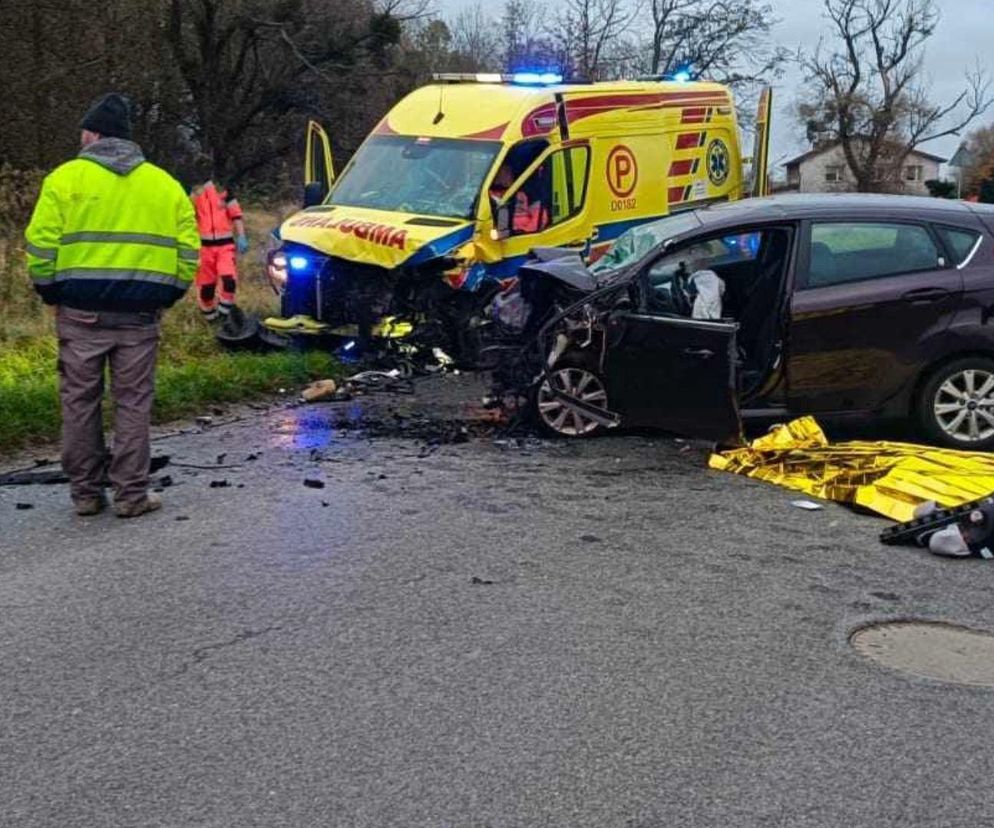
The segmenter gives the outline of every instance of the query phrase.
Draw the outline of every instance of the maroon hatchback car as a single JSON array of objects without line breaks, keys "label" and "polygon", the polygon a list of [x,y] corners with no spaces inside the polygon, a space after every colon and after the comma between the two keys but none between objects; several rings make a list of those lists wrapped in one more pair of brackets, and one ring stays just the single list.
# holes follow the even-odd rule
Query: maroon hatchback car
[{"label": "maroon hatchback car", "polygon": [[[545,429],[575,437],[615,424],[658,427],[719,440],[735,440],[744,415],[784,419],[809,414],[820,417],[913,418],[925,438],[945,446],[984,450],[994,447],[994,206],[912,197],[872,195],[795,195],[742,201],[679,214],[628,231],[601,262],[589,268],[592,301],[604,310],[602,342],[586,334],[586,343],[564,351],[535,394],[535,412]],[[710,303],[698,303],[702,285],[708,285]]]}]

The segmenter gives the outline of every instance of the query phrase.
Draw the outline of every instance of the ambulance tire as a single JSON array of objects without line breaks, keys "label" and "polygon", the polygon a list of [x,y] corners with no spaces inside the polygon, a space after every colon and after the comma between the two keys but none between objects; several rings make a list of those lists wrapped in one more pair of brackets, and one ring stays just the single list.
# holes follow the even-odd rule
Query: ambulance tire
[{"label": "ambulance tire", "polygon": [[[532,417],[542,432],[555,437],[575,439],[597,436],[605,431],[604,427],[595,421],[569,408],[551,394],[549,380],[545,380],[532,389],[529,406]],[[608,409],[609,393],[606,382],[594,357],[575,352],[565,354],[550,372],[550,378],[557,386],[559,390],[578,396],[586,402],[599,408]]]},{"label": "ambulance tire", "polygon": [[970,451],[989,451],[994,449],[994,424],[987,417],[994,417],[994,385],[988,382],[994,378],[994,359],[982,356],[969,356],[939,366],[932,371],[922,386],[916,404],[917,419],[928,440],[940,446]]}]

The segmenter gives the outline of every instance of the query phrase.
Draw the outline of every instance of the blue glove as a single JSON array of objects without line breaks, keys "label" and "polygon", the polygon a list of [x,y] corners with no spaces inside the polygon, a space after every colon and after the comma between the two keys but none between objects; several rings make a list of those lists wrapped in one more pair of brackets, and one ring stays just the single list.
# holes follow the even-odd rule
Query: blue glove
[{"label": "blue glove", "polygon": [[249,250],[249,243],[247,237],[244,235],[238,235],[235,240],[237,250],[241,254],[246,254]]}]

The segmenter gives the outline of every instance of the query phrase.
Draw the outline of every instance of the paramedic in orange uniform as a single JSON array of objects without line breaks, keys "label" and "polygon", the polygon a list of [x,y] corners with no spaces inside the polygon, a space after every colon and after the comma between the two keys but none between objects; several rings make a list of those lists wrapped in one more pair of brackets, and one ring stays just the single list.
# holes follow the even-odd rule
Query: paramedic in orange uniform
[{"label": "paramedic in orange uniform", "polygon": [[[548,223],[548,216],[541,201],[535,200],[530,200],[522,188],[516,193],[512,217],[512,231],[517,234],[523,234],[537,232],[545,228]],[[509,166],[501,165],[490,188],[490,194],[499,199],[503,199],[508,189],[515,180],[517,176]]]},{"label": "paramedic in orange uniform", "polygon": [[194,205],[201,242],[200,260],[196,280],[198,304],[206,320],[211,321],[227,316],[234,305],[237,285],[236,251],[243,254],[248,251],[248,243],[245,231],[242,212],[237,200],[229,191],[217,187],[212,180],[194,189],[191,196]]}]

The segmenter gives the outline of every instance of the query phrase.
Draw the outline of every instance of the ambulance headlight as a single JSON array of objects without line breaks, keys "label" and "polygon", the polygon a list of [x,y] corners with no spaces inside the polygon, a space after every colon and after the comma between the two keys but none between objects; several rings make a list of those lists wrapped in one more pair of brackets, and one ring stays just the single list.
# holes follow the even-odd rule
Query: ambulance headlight
[{"label": "ambulance headlight", "polygon": [[266,271],[268,279],[272,288],[277,294],[281,294],[285,289],[288,278],[288,260],[286,254],[281,250],[273,250],[268,255],[268,259]]}]

